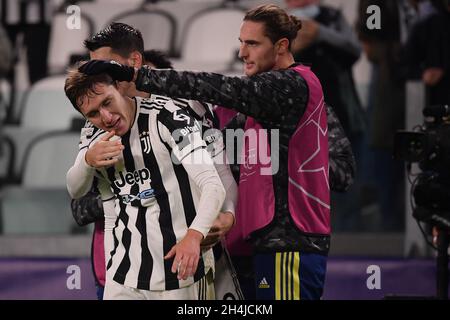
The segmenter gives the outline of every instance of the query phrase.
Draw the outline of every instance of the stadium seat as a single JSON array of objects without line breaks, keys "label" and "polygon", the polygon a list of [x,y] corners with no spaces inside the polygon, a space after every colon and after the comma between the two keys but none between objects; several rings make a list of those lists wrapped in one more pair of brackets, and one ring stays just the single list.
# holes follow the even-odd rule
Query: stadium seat
[{"label": "stadium seat", "polygon": [[177,23],[174,17],[167,11],[143,6],[138,9],[124,12],[111,19],[110,23],[115,22],[121,22],[131,25],[141,31],[142,33],[145,46],[145,49],[154,49],[162,51],[171,56],[175,55],[175,40],[177,32]]},{"label": "stadium seat", "polygon": [[11,87],[10,83],[6,80],[4,79],[0,79],[0,123],[4,123],[8,121],[9,119],[9,115],[12,111],[11,96]]},{"label": "stadium seat", "polygon": [[15,158],[16,152],[15,147],[12,140],[8,137],[2,134],[0,137],[0,186],[13,182],[13,177]]},{"label": "stadium seat", "polygon": [[81,12],[80,16],[81,20],[80,29],[71,29],[66,25],[69,16],[65,11],[56,13],[53,17],[50,38],[48,60],[49,74],[54,74],[63,73],[69,64],[70,56],[74,54],[82,54],[86,53],[86,49],[84,49],[83,42],[84,40],[92,35],[94,28],[93,24],[90,18]]},{"label": "stadium seat", "polygon": [[30,143],[24,156],[22,167],[22,185],[27,188],[66,188],[66,174],[68,170],[73,164],[78,152],[79,133],[64,131],[51,131],[43,134],[37,137]]},{"label": "stadium seat", "polygon": [[64,90],[65,75],[59,76],[53,76],[45,78],[37,82],[32,86],[24,97],[21,108],[20,122],[23,127],[32,128],[41,128],[49,130],[60,129],[69,129],[73,118],[78,118],[83,117],[73,107],[65,95]]},{"label": "stadium seat", "polygon": [[68,234],[72,232],[75,223],[71,215],[70,202],[70,198],[65,188],[32,189],[15,186],[11,186],[3,189],[0,204],[0,218],[1,232],[6,235],[19,234]]},{"label": "stadium seat", "polygon": [[239,47],[238,37],[241,24],[245,13],[243,8],[237,7],[232,7],[220,6],[205,9],[199,12],[190,18],[186,25],[182,39],[181,54],[181,59],[185,61],[199,61],[207,63],[216,63],[221,64],[221,68],[233,60]]},{"label": "stadium seat", "polygon": [[32,140],[26,149],[21,171],[23,174],[20,186],[5,186],[0,195],[0,223],[3,234],[69,234],[77,230],[71,214],[70,201],[66,186],[66,173],[74,161],[78,151],[79,133],[67,131],[52,131],[39,135]]}]

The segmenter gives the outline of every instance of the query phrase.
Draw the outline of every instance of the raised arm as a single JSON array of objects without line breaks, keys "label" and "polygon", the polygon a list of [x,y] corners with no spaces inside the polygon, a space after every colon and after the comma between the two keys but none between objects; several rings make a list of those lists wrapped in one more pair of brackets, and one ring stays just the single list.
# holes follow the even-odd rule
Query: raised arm
[{"label": "raised arm", "polygon": [[257,120],[271,124],[276,128],[280,122],[290,122],[292,118],[296,123],[305,110],[308,98],[308,90],[305,80],[294,70],[271,71],[248,77],[229,77],[213,73],[164,70],[141,68],[138,72],[136,82],[137,90],[181,98],[194,99],[219,105],[236,110]]},{"label": "raised arm", "polygon": [[87,164],[85,160],[85,156],[87,149],[84,149],[79,152],[74,164],[68,171],[66,177],[67,188],[70,195],[72,199],[78,199],[87,194],[91,188],[93,181],[95,173],[95,169]]},{"label": "raised arm", "polygon": [[80,151],[73,166],[69,170],[66,176],[67,187],[70,195],[73,199],[77,199],[85,195],[90,189],[92,185],[94,176],[96,172],[95,168],[101,168],[113,165],[118,161],[118,157],[124,148],[120,141],[109,141],[114,136],[114,132],[110,132],[105,134],[96,142],[89,146],[83,147]]},{"label": "raised arm", "polygon": [[299,73],[290,69],[266,72],[249,77],[228,77],[220,74],[201,72],[180,72],[168,69],[160,70],[143,67],[135,72],[134,68],[121,65],[113,61],[92,60],[80,67],[80,71],[89,75],[107,73],[114,79],[118,81],[135,81],[137,89],[148,93],[165,95],[174,98],[182,98],[207,102],[223,106],[227,108],[234,109],[259,121],[264,122],[273,127],[278,127],[282,124],[288,126],[295,126],[306,108],[309,92],[306,82]]}]

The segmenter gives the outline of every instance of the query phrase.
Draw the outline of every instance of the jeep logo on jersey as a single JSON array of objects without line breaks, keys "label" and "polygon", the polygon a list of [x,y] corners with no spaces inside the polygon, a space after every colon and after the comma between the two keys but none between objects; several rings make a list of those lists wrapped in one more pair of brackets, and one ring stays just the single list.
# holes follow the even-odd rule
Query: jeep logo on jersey
[{"label": "jeep logo on jersey", "polygon": [[119,175],[120,179],[115,179],[114,183],[118,188],[122,188],[123,187],[127,184],[132,185],[139,183],[143,184],[146,179],[147,181],[150,177],[150,173],[148,169],[144,167],[144,169],[137,170],[132,173],[128,172],[124,175],[122,171],[119,172]]}]

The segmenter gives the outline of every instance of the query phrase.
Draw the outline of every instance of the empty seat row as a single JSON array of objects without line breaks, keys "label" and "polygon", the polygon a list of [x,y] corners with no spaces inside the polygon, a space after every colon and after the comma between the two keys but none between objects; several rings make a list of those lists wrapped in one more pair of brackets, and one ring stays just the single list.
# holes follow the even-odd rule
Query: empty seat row
[{"label": "empty seat row", "polygon": [[[0,191],[0,233],[7,234],[27,234],[70,233],[76,230],[75,223],[71,215],[70,198],[66,189],[66,173],[74,161],[78,149],[79,133],[64,131],[55,131],[45,133],[31,140],[26,150],[21,167],[22,175],[20,184],[4,184]],[[1,158],[0,165],[2,165],[3,160],[8,158],[8,153],[4,152]],[[14,162],[12,155],[8,162]]]},{"label": "empty seat row", "polygon": [[[64,6],[53,16],[48,63],[51,73],[63,72],[70,60],[71,55],[85,52],[82,41],[112,22],[122,22],[132,25],[142,32],[146,49],[157,49],[165,52],[173,57],[177,56],[184,60],[225,63],[231,61],[239,45],[238,38],[240,25],[246,9],[235,4],[231,5],[226,1],[222,2],[215,1],[189,3],[185,1],[161,2],[156,5],[145,2],[133,9],[122,12],[116,12],[120,5],[116,6],[104,1],[96,1],[92,2],[80,2],[80,29],[71,29],[67,27],[68,16]],[[185,17],[188,6],[197,8],[190,17]]]}]

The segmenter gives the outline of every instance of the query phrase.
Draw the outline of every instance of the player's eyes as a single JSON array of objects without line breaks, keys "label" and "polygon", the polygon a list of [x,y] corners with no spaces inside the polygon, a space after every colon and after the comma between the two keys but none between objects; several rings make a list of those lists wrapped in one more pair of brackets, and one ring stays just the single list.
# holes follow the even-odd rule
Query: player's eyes
[{"label": "player's eyes", "polygon": [[106,100],[103,104],[103,106],[108,106],[110,104],[111,100]]},{"label": "player's eyes", "polygon": [[91,111],[93,112],[89,112],[86,116],[89,118],[93,118],[97,116],[99,114],[98,111]]}]

